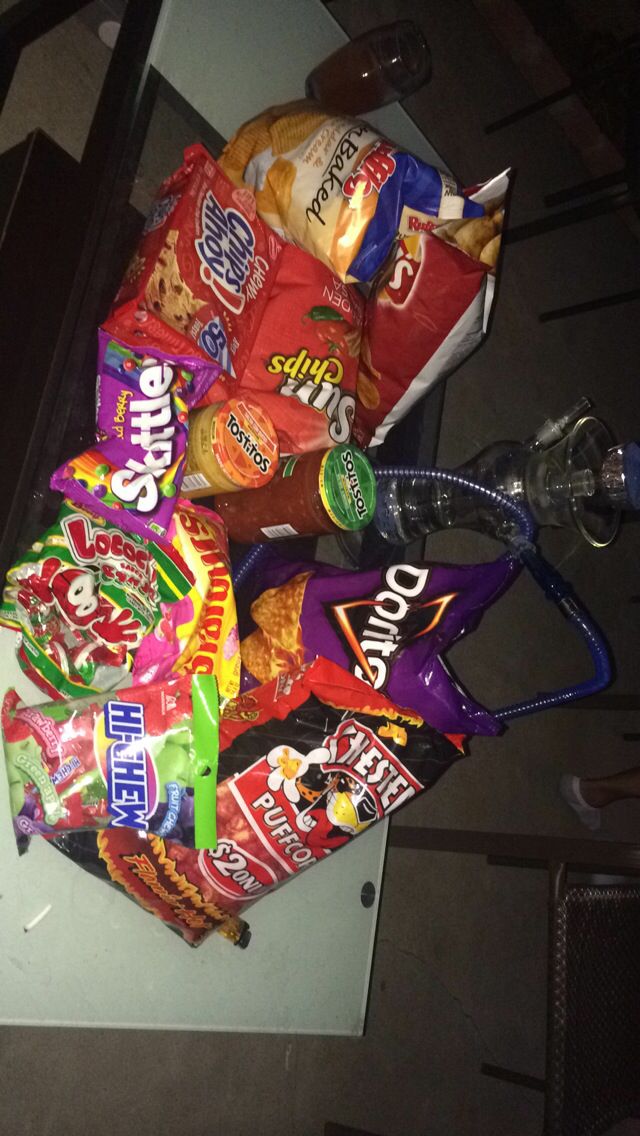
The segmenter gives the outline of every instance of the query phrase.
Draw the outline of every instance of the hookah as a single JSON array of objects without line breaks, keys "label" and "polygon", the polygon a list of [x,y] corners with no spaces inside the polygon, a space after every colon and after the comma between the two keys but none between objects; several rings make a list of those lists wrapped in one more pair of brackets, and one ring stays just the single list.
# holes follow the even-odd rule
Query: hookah
[{"label": "hookah", "polygon": [[413,470],[403,467],[387,467],[379,471],[381,481],[374,524],[382,539],[395,544],[404,544],[435,531],[453,527],[470,528],[500,537],[506,530],[504,516],[487,507],[488,498],[479,496],[466,484],[472,482],[497,491],[529,510],[537,525],[576,529],[592,547],[607,547],[617,535],[622,511],[640,509],[640,447],[639,443],[616,444],[608,427],[599,419],[587,414],[591,403],[583,397],[556,420],[547,420],[531,438],[521,443],[506,441],[493,443],[456,471],[461,479],[432,476],[433,471]]}]

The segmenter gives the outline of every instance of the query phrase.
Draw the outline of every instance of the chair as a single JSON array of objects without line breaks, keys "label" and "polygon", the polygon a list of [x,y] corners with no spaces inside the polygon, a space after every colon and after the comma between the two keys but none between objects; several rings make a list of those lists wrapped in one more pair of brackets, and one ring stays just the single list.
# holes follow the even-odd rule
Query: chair
[{"label": "chair", "polygon": [[599,1136],[620,1120],[640,1115],[640,879],[637,885],[600,885],[566,882],[569,871],[601,871],[623,875],[640,876],[640,845],[581,839],[554,838],[458,830],[408,828],[391,825],[390,846],[486,855],[490,864],[547,869],[549,874],[549,899],[546,1066],[544,1079],[494,1065],[482,1064],[483,1074],[545,1092],[544,1136]]},{"label": "chair", "polygon": [[[594,78],[614,74],[622,68],[627,87],[624,165],[618,170],[545,195],[544,202],[547,207],[569,204],[569,207],[508,229],[503,236],[504,244],[512,244],[567,227],[585,220],[605,215],[627,207],[640,209],[640,36],[635,35],[623,44],[606,63],[585,73],[574,83],[487,126],[485,132],[490,133],[517,121],[574,93],[584,90]],[[640,299],[640,289],[636,288],[539,313],[540,322],[557,320]]]}]

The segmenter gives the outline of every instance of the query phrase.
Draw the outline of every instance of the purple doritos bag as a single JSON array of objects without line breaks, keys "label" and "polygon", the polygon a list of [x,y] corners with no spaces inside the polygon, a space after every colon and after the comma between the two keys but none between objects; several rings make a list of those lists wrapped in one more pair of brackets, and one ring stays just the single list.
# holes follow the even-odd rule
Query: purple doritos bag
[{"label": "purple doritos bag", "polygon": [[98,359],[96,445],[63,465],[52,476],[51,487],[62,492],[68,499],[115,523],[121,528],[152,540],[166,535],[181,486],[188,434],[188,410],[204,396],[222,371],[217,364],[189,357],[173,356],[158,349],[144,351],[133,349],[100,330]]},{"label": "purple doritos bag", "polygon": [[443,733],[498,735],[503,725],[465,692],[449,671],[441,656],[453,643],[478,625],[484,611],[511,585],[521,566],[507,554],[488,564],[461,566],[440,565],[423,562],[403,563],[362,572],[349,571],[323,564],[286,561],[270,550],[260,562],[258,578],[260,592],[250,608],[254,628],[241,643],[245,688],[271,680],[279,672],[308,662],[317,655],[325,656],[387,694],[395,704],[412,709]]}]

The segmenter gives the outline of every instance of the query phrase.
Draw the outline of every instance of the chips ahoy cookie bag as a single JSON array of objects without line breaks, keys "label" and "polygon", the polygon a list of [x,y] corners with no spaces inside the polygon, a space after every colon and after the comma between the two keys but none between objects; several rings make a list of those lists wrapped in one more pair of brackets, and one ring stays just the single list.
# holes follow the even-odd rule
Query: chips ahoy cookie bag
[{"label": "chips ahoy cookie bag", "polygon": [[188,436],[188,410],[199,402],[221,373],[218,365],[186,357],[177,357],[155,349],[146,352],[135,350],[100,330],[99,342],[97,392],[97,442],[88,450],[63,464],[51,477],[51,486],[79,505],[111,520],[124,529],[150,539],[166,537],[182,480]]},{"label": "chips ahoy cookie bag", "polygon": [[[142,238],[116,297],[113,310],[104,327],[111,333],[126,339],[136,323],[143,343],[181,354],[195,353],[218,362],[231,377],[242,375],[274,278],[283,242],[258,218],[253,193],[234,186],[202,145],[196,144],[185,149],[183,165],[162,184],[145,226]],[[156,318],[147,323],[145,313]]]}]

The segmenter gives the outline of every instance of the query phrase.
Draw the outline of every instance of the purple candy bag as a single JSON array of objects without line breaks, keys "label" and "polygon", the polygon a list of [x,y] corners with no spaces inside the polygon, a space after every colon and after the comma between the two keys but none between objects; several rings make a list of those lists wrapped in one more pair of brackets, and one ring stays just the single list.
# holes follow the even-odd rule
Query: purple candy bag
[{"label": "purple candy bag", "polygon": [[185,356],[172,356],[158,349],[143,351],[135,350],[101,330],[99,336],[96,437],[95,446],[62,465],[52,476],[51,487],[62,492],[70,500],[132,532],[149,539],[166,536],[181,485],[188,434],[188,412],[205,394],[222,372],[218,364]]},{"label": "purple candy bag", "polygon": [[[287,561],[270,550],[260,564],[258,594],[283,585],[303,573],[310,573],[303,591],[299,622],[301,648],[295,658],[277,643],[277,629],[269,626],[269,612],[278,609],[278,605],[253,603],[251,613],[260,634],[268,639],[259,645],[270,652],[271,666],[284,668],[308,662],[317,655],[325,656],[386,693],[395,704],[415,710],[433,727],[444,733],[498,735],[503,725],[464,691],[440,657],[457,640],[477,626],[485,610],[510,586],[521,568],[517,561],[506,555],[488,564],[457,566],[412,562],[361,572],[343,570],[329,565]],[[258,677],[244,670],[244,689],[254,686]],[[243,664],[249,668],[254,651],[243,649]],[[288,601],[283,592],[281,610]]]}]

